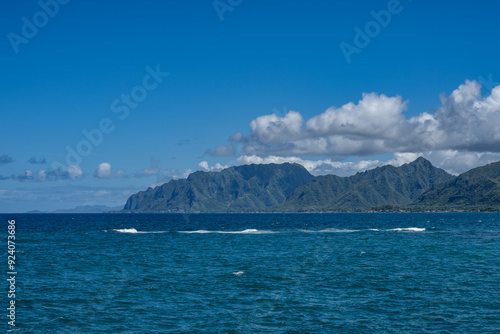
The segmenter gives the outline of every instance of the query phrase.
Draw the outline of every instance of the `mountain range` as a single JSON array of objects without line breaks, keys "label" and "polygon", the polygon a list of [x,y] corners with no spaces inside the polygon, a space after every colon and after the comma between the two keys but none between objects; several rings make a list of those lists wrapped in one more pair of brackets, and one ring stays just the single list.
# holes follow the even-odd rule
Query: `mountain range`
[{"label": "mountain range", "polygon": [[230,167],[219,172],[195,172],[189,175],[187,179],[173,180],[130,196],[124,208],[123,212],[354,212],[375,210],[422,211],[500,211],[500,162],[473,169],[456,177],[434,166],[427,160],[421,157],[412,162],[398,167],[387,165],[346,177],[341,177],[333,175],[313,176],[301,165],[288,163],[280,164],[258,164]]},{"label": "mountain range", "polygon": [[370,170],[348,177],[342,177],[331,175],[317,176],[295,189],[285,202],[273,209],[277,211],[289,212],[294,211],[357,211],[366,210],[385,205],[393,205],[402,206],[410,204],[432,186],[453,179],[453,176],[440,169],[434,167],[430,162],[423,158],[419,158],[413,162],[397,167],[388,165]]},{"label": "mountain range", "polygon": [[208,172],[198,171],[191,174],[185,179],[173,180],[160,186],[142,191],[129,197],[124,210],[139,212],[251,212],[264,211],[279,204],[283,203],[294,190],[314,177],[303,167],[296,164],[284,163],[280,165],[275,164],[247,165],[227,168],[219,172]]}]

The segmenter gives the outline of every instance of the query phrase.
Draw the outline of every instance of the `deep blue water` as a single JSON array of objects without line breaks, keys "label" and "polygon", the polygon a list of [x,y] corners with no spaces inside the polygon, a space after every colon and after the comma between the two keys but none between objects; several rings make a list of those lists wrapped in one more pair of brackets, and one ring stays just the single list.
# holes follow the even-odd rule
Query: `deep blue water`
[{"label": "deep blue water", "polygon": [[[16,331],[20,333],[373,333],[500,333],[500,213],[442,213],[438,214],[170,214],[2,215],[3,265],[7,273],[7,219],[16,219]],[[3,279],[2,327],[7,329],[8,283]]]}]

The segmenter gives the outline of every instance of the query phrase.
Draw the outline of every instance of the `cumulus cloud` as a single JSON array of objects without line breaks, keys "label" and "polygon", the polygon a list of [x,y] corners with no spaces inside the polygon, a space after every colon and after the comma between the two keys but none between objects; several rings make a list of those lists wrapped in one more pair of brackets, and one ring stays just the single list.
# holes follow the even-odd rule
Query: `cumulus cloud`
[{"label": "cumulus cloud", "polygon": [[233,157],[235,154],[235,149],[234,145],[230,144],[228,145],[219,145],[213,150],[209,149],[204,153],[215,157]]},{"label": "cumulus cloud", "polygon": [[251,121],[250,126],[254,138],[264,143],[269,143],[293,140],[298,139],[302,136],[302,131],[303,119],[301,114],[295,111],[289,111],[284,117],[280,117],[275,114],[261,116]]},{"label": "cumulus cloud", "polygon": [[111,165],[108,163],[100,163],[94,174],[95,177],[100,178],[111,178],[112,175],[111,170]]},{"label": "cumulus cloud", "polygon": [[111,170],[111,165],[108,163],[104,162],[104,163],[99,164],[95,172],[94,173],[94,177],[103,179],[116,178],[122,178],[127,177],[127,176],[124,170],[117,170],[114,174]]},{"label": "cumulus cloud", "polygon": [[[299,112],[291,111],[281,118],[275,114],[260,116],[250,122],[250,133],[247,137],[239,133],[231,138],[241,143],[243,156],[240,161],[253,157],[274,157],[282,157],[290,161],[290,157],[319,156],[326,156],[334,160],[344,160],[350,156],[356,157],[390,153],[396,153],[400,159],[405,155],[409,157],[424,156],[436,165],[455,173],[497,158],[500,151],[500,86],[494,87],[488,96],[482,97],[480,82],[467,80],[448,96],[441,96],[441,105],[432,112],[424,112],[409,118],[404,115],[408,103],[399,96],[390,97],[383,94],[365,93],[357,103],[349,102],[340,107],[332,107],[324,112],[305,121]],[[320,160],[323,165],[331,165],[332,160]]]},{"label": "cumulus cloud", "polygon": [[5,155],[0,155],[0,165],[4,164],[11,163],[14,161],[12,157]]},{"label": "cumulus cloud", "polygon": [[67,171],[69,179],[73,180],[77,180],[82,178],[83,177],[83,173],[79,165],[69,165]]},{"label": "cumulus cloud", "polygon": [[398,131],[405,120],[402,113],[406,108],[407,102],[403,102],[401,97],[388,97],[383,94],[379,95],[375,93],[368,94],[364,93],[362,99],[356,104],[351,102],[344,105],[340,108],[330,108],[323,113],[308,120],[306,125],[306,129],[311,135],[318,136],[349,136],[356,139],[370,138],[391,138],[400,133]]},{"label": "cumulus cloud", "polygon": [[49,170],[44,170],[34,171],[30,169],[27,169],[19,173],[11,175],[7,177],[3,176],[0,177],[0,180],[5,180],[10,179],[19,181],[24,182],[42,182],[62,180],[78,180],[83,179],[84,175],[81,169],[78,165],[69,165],[65,170],[61,168]]},{"label": "cumulus cloud", "polygon": [[229,137],[229,141],[235,142],[239,142],[243,139],[244,135],[243,135],[242,131],[239,131],[237,132],[233,135]]},{"label": "cumulus cloud", "polygon": [[182,178],[186,178],[193,172],[191,168],[190,170],[189,168],[185,170],[182,176]]},{"label": "cumulus cloud", "polygon": [[208,162],[207,161],[203,161],[198,164],[198,169],[203,171],[210,172],[217,172],[229,167],[228,165],[223,165],[219,163],[217,163],[213,166],[209,166]]},{"label": "cumulus cloud", "polygon": [[473,168],[495,162],[500,161],[500,153],[494,152],[473,152],[453,150],[440,150],[436,151],[424,152],[421,155],[433,163],[434,166],[441,168],[452,174],[456,175],[467,171]]},{"label": "cumulus cloud", "polygon": [[441,106],[433,113],[425,112],[408,119],[403,115],[408,103],[398,96],[392,97],[377,93],[364,94],[357,104],[350,102],[338,108],[331,107],[323,113],[311,118],[304,123],[302,116],[297,112],[291,111],[282,118],[274,114],[261,116],[250,122],[250,135],[240,138],[243,154],[261,156],[274,155],[278,156],[303,155],[318,156],[325,155],[330,156],[371,155],[392,152],[427,152],[433,150],[454,150],[476,152],[500,152],[500,86],[495,87],[486,98],[481,97],[481,87],[477,81],[467,81],[461,85],[448,97],[441,97]]}]

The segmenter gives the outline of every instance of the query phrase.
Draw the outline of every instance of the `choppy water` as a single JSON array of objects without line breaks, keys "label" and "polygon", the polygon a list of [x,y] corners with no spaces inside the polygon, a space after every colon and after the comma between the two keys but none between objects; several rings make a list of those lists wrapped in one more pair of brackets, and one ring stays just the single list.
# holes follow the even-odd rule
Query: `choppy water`
[{"label": "choppy water", "polygon": [[[7,260],[7,219],[16,219],[17,276],[16,281],[16,331],[20,333],[382,333],[500,333],[500,213],[476,214],[455,213],[451,214],[204,214],[182,215],[139,214],[65,215],[2,215],[4,264]],[[2,327],[7,329],[8,284],[4,281]]]}]

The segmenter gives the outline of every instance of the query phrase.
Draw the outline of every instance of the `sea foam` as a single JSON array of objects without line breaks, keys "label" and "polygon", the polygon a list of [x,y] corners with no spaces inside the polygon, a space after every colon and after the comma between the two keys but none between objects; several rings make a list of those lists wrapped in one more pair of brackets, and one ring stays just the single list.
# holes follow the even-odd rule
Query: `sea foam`
[{"label": "sea foam", "polygon": [[132,228],[128,229],[113,229],[113,231],[121,233],[139,233],[135,228]]},{"label": "sea foam", "polygon": [[410,228],[397,228],[386,230],[389,231],[394,231],[411,232],[421,232],[426,230],[426,228],[408,227]]},{"label": "sea foam", "polygon": [[253,229],[244,229],[246,230],[238,231],[213,231],[205,230],[185,231],[179,231],[179,233],[183,233],[196,234],[196,233],[201,234],[213,233],[220,234],[266,234],[275,233],[277,232],[261,230]]}]

